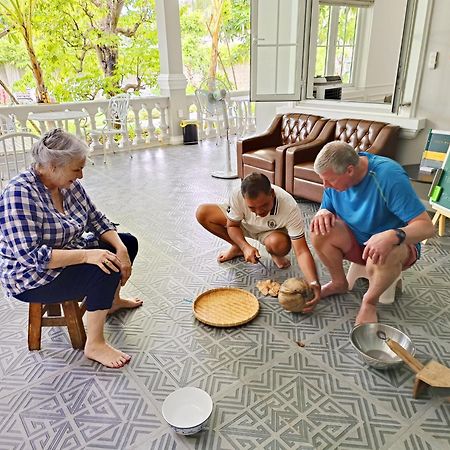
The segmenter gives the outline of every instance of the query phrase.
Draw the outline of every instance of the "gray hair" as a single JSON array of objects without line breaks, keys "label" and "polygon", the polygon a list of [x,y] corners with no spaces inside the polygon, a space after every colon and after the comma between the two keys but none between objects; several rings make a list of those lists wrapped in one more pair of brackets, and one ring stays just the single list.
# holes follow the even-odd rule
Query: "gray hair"
[{"label": "gray hair", "polygon": [[90,150],[86,143],[77,137],[65,131],[60,128],[56,128],[45,133],[33,146],[31,151],[32,157],[34,161],[33,166],[46,166],[53,165],[57,167],[65,166],[75,159],[83,159],[89,154]]},{"label": "gray hair", "polygon": [[356,166],[359,164],[359,156],[356,150],[352,146],[345,142],[341,141],[333,141],[326,144],[319,153],[316,158],[314,164],[314,169],[316,173],[321,174],[330,169],[336,174],[340,175],[346,172],[349,165]]}]

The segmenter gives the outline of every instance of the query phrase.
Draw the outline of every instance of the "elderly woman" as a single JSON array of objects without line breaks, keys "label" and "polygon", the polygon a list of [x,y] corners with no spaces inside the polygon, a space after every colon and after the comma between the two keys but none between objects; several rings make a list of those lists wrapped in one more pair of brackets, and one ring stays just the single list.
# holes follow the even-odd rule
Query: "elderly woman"
[{"label": "elderly woman", "polygon": [[25,302],[59,303],[64,301],[86,298],[87,312],[87,340],[84,352],[87,357],[108,367],[120,368],[130,360],[130,356],[111,346],[104,339],[103,329],[107,314],[122,308],[134,308],[143,304],[139,299],[127,300],[120,297],[120,287],[126,283],[131,274],[131,266],[137,252],[137,240],[130,234],[117,233],[114,226],[93,204],[79,181],[83,176],[83,170],[89,150],[84,142],[59,128],[45,134],[32,148],[33,163],[31,168],[13,178],[4,190],[0,198],[0,280],[7,295]]}]

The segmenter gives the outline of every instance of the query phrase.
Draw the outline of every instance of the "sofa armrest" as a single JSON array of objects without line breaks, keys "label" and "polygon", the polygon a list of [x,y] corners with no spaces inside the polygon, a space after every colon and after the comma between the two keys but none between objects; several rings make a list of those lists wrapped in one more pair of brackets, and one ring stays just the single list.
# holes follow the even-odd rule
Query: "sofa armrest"
[{"label": "sofa armrest", "polygon": [[263,133],[259,135],[250,137],[245,139],[238,140],[238,144],[241,144],[242,152],[244,153],[252,150],[256,150],[260,148],[271,147],[276,147],[282,144],[281,136],[281,132],[282,114],[278,114],[273,120],[267,130]]},{"label": "sofa armrest", "polygon": [[272,122],[268,128],[263,134],[245,139],[238,140],[236,149],[237,153],[237,170],[239,178],[243,179],[244,175],[244,170],[242,158],[244,153],[266,147],[278,147],[281,143],[281,134],[282,114],[280,114],[275,116]]},{"label": "sofa armrest", "polygon": [[382,129],[375,139],[371,147],[367,148],[367,152],[384,156],[389,157],[393,159],[395,153],[398,136],[400,128],[399,126],[388,124]]}]

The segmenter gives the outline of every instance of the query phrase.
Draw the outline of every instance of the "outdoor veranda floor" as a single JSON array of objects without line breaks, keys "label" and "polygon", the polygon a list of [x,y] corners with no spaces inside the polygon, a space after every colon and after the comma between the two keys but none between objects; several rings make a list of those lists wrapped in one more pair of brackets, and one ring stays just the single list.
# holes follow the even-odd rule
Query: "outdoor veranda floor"
[{"label": "outdoor veranda floor", "polygon": [[[130,364],[121,370],[107,369],[83,357],[83,353],[72,349],[65,330],[56,328],[44,332],[41,352],[27,351],[27,306],[18,301],[0,301],[0,449],[293,449],[450,449],[450,404],[444,401],[449,392],[429,391],[418,400],[412,399],[413,374],[405,367],[381,372],[363,365],[347,340],[365,287],[360,282],[355,292],[321,301],[313,314],[302,315],[283,312],[276,299],[261,297],[255,287],[256,281],[266,276],[262,268],[236,261],[219,265],[215,258],[224,243],[210,235],[195,222],[195,208],[202,202],[221,202],[239,182],[211,178],[210,171],[223,168],[223,149],[212,144],[167,147],[135,152],[132,161],[124,154],[111,155],[105,166],[97,156],[95,165],[86,167],[84,183],[96,204],[123,230],[138,236],[141,248],[126,293],[139,296],[145,300],[144,307],[109,318],[105,331],[110,342],[133,356]],[[412,337],[422,361],[434,358],[450,367],[450,238],[430,239],[418,264],[404,274],[405,289],[393,305],[379,307],[380,321],[400,328]],[[191,311],[193,298],[207,289],[225,286],[241,287],[254,293],[260,300],[260,313],[253,322],[239,328],[215,329],[195,321]],[[207,429],[193,438],[173,434],[161,415],[161,405],[168,394],[182,386],[197,386],[209,392],[215,404]],[[262,255],[278,280],[299,274],[296,264],[287,271],[276,270],[266,254]],[[307,222],[318,205],[301,203]],[[329,278],[319,263],[322,283]],[[295,342],[300,340],[306,344],[302,349]]]}]

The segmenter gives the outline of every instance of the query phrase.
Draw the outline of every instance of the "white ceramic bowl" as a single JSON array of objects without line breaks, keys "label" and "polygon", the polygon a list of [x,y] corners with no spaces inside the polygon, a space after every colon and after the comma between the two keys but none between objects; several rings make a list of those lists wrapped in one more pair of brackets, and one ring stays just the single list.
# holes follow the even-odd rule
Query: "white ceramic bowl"
[{"label": "white ceramic bowl", "polygon": [[175,432],[185,435],[189,435],[197,433],[203,429],[212,412],[213,402],[208,393],[201,389],[194,387],[184,387],[172,392],[165,400],[162,407],[162,413],[164,418]]}]

